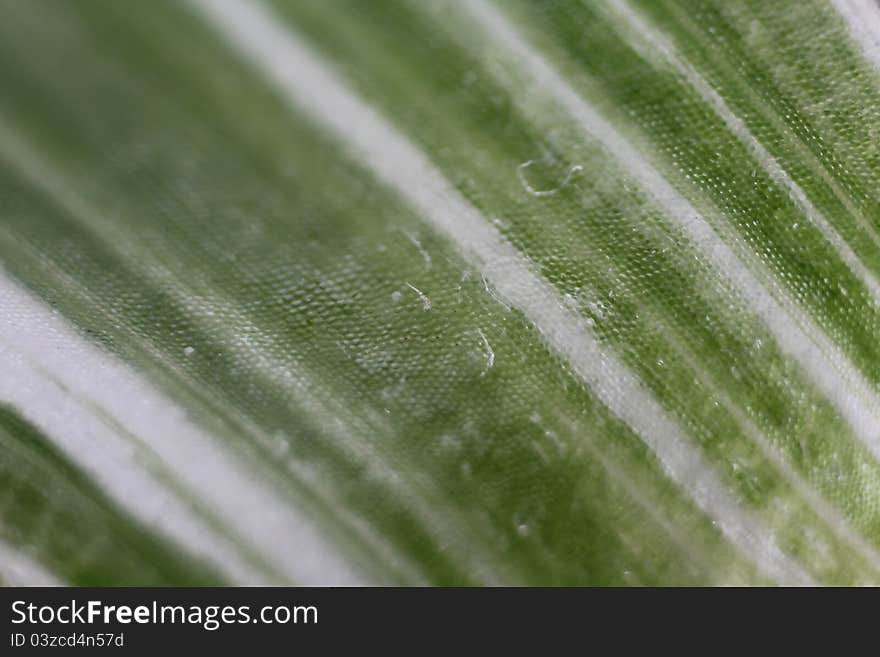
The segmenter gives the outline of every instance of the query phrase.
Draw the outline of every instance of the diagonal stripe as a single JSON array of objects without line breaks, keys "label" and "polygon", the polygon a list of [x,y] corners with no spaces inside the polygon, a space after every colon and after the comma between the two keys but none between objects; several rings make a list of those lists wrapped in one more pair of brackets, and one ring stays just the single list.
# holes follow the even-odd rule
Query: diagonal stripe
[{"label": "diagonal stripe", "polygon": [[667,473],[678,482],[736,545],[752,557],[769,576],[781,582],[803,584],[812,581],[802,568],[781,551],[771,533],[741,508],[674,422],[614,355],[602,351],[584,319],[566,310],[555,289],[532,272],[527,261],[472,207],[453,188],[420,151],[347,90],[294,35],[281,27],[259,4],[227,0],[191,0],[193,4],[292,102],[342,138],[356,158],[367,163],[380,178],[393,187],[454,243],[507,301],[521,310],[554,349],[566,357],[579,376],[609,408],[635,429],[663,463]]},{"label": "diagonal stripe", "polygon": [[0,397],[13,403],[21,413],[50,437],[123,506],[142,521],[161,530],[194,553],[205,556],[237,582],[255,584],[271,581],[243,559],[228,540],[214,532],[162,483],[149,474],[133,452],[130,443],[116,435],[92,410],[74,398],[72,392],[91,402],[144,441],[167,469],[228,524],[242,543],[249,544],[289,580],[302,584],[359,584],[363,582],[322,539],[310,522],[214,443],[185,417],[185,412],[138,379],[134,373],[81,338],[47,308],[30,297],[8,278],[0,275],[0,344],[6,369],[0,380]]},{"label": "diagonal stripe", "polygon": [[[640,48],[643,42],[648,43],[656,51],[660,52],[714,110],[732,132],[751,152],[773,181],[786,190],[801,210],[817,227],[857,277],[861,279],[873,297],[876,304],[880,305],[880,283],[853,251],[849,245],[814,205],[803,190],[773,156],[751,132],[743,121],[729,107],[721,96],[699,73],[678,54],[672,43],[624,0],[607,0],[613,11],[627,23],[632,35],[637,35],[635,47]],[[877,240],[876,234],[871,230],[872,238]]]},{"label": "diagonal stripe", "polygon": [[[351,454],[356,462],[367,467],[373,477],[384,482],[400,500],[421,517],[439,542],[452,533],[453,522],[439,506],[430,507],[426,504],[426,495],[440,497],[425,481],[413,482],[416,477],[404,476],[390,467],[369,440],[351,440],[356,431],[343,423],[341,412],[332,412],[308,389],[307,380],[314,387],[314,377],[305,375],[297,361],[286,353],[282,344],[261,344],[266,341],[241,340],[241,336],[249,333],[251,326],[238,306],[225,300],[216,299],[210,304],[203,298],[201,309],[187,302],[189,296],[175,291],[180,287],[194,289],[194,280],[182,280],[169,271],[163,264],[139,253],[128,235],[111,221],[101,209],[87,202],[20,136],[0,116],[0,158],[7,159],[14,168],[85,225],[91,227],[129,257],[151,262],[148,275],[182,305],[187,307],[191,316],[220,336],[238,361],[259,372],[273,385],[291,394],[294,402],[323,427],[341,449]],[[492,565],[493,559],[474,544],[459,558],[472,564],[474,574],[478,573],[484,583],[498,583],[505,580],[498,575]],[[315,481],[294,460],[284,463],[302,481],[309,479]],[[386,550],[388,546],[375,538],[368,539],[369,532],[361,531],[361,537]],[[328,500],[332,495],[328,487],[312,483],[310,489],[322,488],[321,496]],[[350,515],[345,519],[350,527],[358,525],[358,520]],[[253,433],[264,445],[267,439],[260,430]],[[91,298],[90,303],[100,304],[100,300]]]},{"label": "diagonal stripe", "polygon": [[873,0],[831,0],[832,4],[846,22],[851,34],[861,47],[866,57],[880,74],[880,6]]},{"label": "diagonal stripe", "polygon": [[[583,129],[601,143],[650,194],[672,220],[677,222],[704,256],[734,287],[773,333],[781,350],[800,364],[818,389],[830,399],[852,427],[855,433],[876,458],[880,459],[880,397],[835,344],[786,298],[782,303],[762,285],[749,268],[690,203],[666,181],[662,175],[631,142],[622,135],[589,104],[542,58],[501,14],[482,0],[475,0],[464,5],[495,40],[518,58],[538,86],[557,100],[580,124]],[[774,291],[784,300],[784,293],[778,284]]]},{"label": "diagonal stripe", "polygon": [[51,587],[64,585],[52,573],[45,569],[43,565],[36,561],[20,549],[0,539],[0,583],[7,586],[26,586]]}]

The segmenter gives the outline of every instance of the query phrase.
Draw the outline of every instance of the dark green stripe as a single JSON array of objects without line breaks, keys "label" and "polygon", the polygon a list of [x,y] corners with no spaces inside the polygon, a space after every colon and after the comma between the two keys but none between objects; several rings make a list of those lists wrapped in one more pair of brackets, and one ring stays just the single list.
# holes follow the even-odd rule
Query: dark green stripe
[{"label": "dark green stripe", "polygon": [[204,564],[188,556],[179,548],[159,538],[131,518],[60,452],[43,435],[8,406],[0,405],[0,533],[7,542],[23,546],[61,580],[72,585],[155,586],[203,586],[223,583],[220,576]]}]

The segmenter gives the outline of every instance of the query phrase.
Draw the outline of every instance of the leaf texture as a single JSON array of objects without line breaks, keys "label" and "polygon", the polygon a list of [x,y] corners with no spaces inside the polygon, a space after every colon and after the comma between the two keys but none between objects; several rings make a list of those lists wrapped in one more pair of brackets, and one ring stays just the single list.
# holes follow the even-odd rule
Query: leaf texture
[{"label": "leaf texture", "polygon": [[378,0],[156,0],[152,2],[0,0],[0,576],[6,583],[132,584],[679,585],[880,583],[880,7],[868,0]]}]

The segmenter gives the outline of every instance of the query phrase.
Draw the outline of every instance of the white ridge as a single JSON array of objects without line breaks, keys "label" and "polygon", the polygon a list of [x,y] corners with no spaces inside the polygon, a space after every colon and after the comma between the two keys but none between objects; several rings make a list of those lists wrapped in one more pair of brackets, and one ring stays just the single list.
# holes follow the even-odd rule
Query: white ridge
[{"label": "white ridge", "polygon": [[641,42],[647,43],[660,53],[715,111],[731,131],[748,149],[773,181],[786,190],[801,210],[820,231],[828,242],[836,249],[840,257],[863,283],[871,294],[876,305],[880,305],[880,282],[867,268],[844,239],[813,204],[802,189],[776,159],[752,133],[744,122],[729,107],[721,96],[695,68],[683,60],[669,39],[656,29],[624,0],[606,0],[614,12],[627,23],[636,48],[642,48]]},{"label": "white ridge", "polygon": [[[583,130],[596,139],[653,198],[672,220],[678,224],[710,264],[726,278],[773,334],[781,350],[801,365],[814,385],[833,403],[874,457],[880,459],[880,396],[837,346],[776,286],[777,299],[689,202],[673,188],[638,148],[620,133],[570,86],[515,29],[502,14],[482,0],[473,0],[462,4],[494,40],[505,48],[519,60],[537,86],[557,100],[581,126]],[[765,278],[771,281],[772,275],[765,271]]]},{"label": "white ridge", "polygon": [[174,490],[152,475],[127,438],[121,436],[96,412],[96,408],[142,441],[145,449],[176,477],[178,483],[224,522],[232,534],[293,583],[309,585],[348,585],[365,583],[322,538],[311,522],[218,443],[187,418],[186,413],[118,360],[82,338],[58,316],[0,271],[0,400],[9,402],[92,477],[113,499],[141,521],[160,530],[193,553],[207,558],[236,582],[246,584],[276,584],[239,553],[237,546],[209,526]]},{"label": "white ridge", "polygon": [[41,564],[21,549],[0,538],[0,580],[5,586],[26,587],[50,587],[63,586],[63,582],[58,579]]},{"label": "white ridge", "polygon": [[875,0],[830,0],[832,4],[845,21],[852,36],[861,47],[866,57],[880,74],[880,7]]},{"label": "white ridge", "polygon": [[292,104],[335,133],[358,159],[370,166],[375,174],[396,190],[426,217],[434,226],[448,236],[506,300],[521,310],[543,335],[549,344],[567,358],[578,375],[612,411],[630,425],[658,456],[668,474],[679,483],[733,543],[753,558],[767,576],[788,584],[811,584],[809,575],[779,548],[772,533],[739,506],[680,428],[615,355],[603,351],[583,319],[565,309],[562,299],[551,285],[531,271],[527,258],[505,241],[498,231],[464,200],[421,151],[391,127],[375,111],[349,91],[293,32],[282,26],[260,3],[237,0],[190,0],[211,23],[261,71]]}]

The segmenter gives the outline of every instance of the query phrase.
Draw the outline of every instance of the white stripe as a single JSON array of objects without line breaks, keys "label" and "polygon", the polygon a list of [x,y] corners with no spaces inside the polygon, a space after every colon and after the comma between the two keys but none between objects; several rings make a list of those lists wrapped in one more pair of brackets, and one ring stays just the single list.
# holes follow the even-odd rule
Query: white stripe
[{"label": "white stripe", "polygon": [[852,36],[861,47],[866,57],[880,74],[880,7],[875,0],[830,0],[839,14],[843,17]]},{"label": "white stripe", "polygon": [[[875,297],[875,303],[880,297],[880,284],[814,206],[797,184],[749,130],[742,120],[732,112],[723,99],[691,65],[682,60],[671,41],[628,4],[627,0],[605,0],[620,17],[628,23],[628,31],[634,47],[640,50],[645,42],[662,54],[714,109],[732,131],[753,153],[773,180],[789,190],[807,216],[817,225],[826,237],[838,250],[842,257],[863,280]],[[849,542],[874,568],[880,568],[880,554],[849,526],[846,520],[831,506],[773,449],[769,440],[724,394],[711,384],[715,394],[725,400],[724,404],[755,442],[817,514],[840,536]],[[688,359],[691,368],[700,371],[701,380],[711,381],[710,377],[681,350],[687,349],[682,345],[676,345],[681,356]],[[653,57],[652,53],[644,52],[645,57]]]},{"label": "white stripe", "polygon": [[164,484],[149,473],[129,439],[117,435],[89,406],[99,409],[144,442],[144,447],[188,490],[223,521],[242,543],[247,544],[291,581],[300,584],[362,584],[361,578],[322,540],[314,526],[261,480],[259,473],[248,470],[187,418],[185,412],[153,389],[126,366],[83,339],[51,311],[0,272],[0,358],[4,366],[0,376],[0,399],[10,402],[98,482],[117,502],[149,526],[154,526],[197,555],[203,555],[238,582],[249,584],[277,584],[245,561],[234,545],[213,530]]},{"label": "white stripe", "polygon": [[[64,386],[51,380],[39,366],[34,366],[20,350],[9,345],[6,338],[13,330],[26,335],[40,319],[21,311],[16,299],[11,299],[9,281],[0,281],[0,360],[4,366],[0,380],[0,399],[13,405],[18,412],[58,446],[67,456],[93,478],[94,482],[137,519],[161,531],[195,554],[206,559],[235,581],[243,583],[264,582],[263,578],[242,562],[231,547],[215,537],[207,526],[191,513],[176,496],[134,464],[134,448],[110,430],[101,420],[75,400]],[[88,376],[89,368],[80,366],[80,376]],[[55,343],[51,349],[66,350],[66,345]]]},{"label": "white stripe", "polygon": [[59,580],[40,563],[20,549],[0,539],[0,580],[7,586],[47,587],[64,586],[63,582]]},{"label": "white stripe", "polygon": [[[712,394],[731,415],[743,431],[760,450],[763,455],[779,472],[806,504],[831,530],[833,534],[849,544],[872,567],[880,573],[880,553],[854,529],[837,508],[828,503],[824,497],[806,480],[797,471],[774,446],[769,437],[760,430],[748,416],[727,394],[716,382],[715,378],[695,359],[687,345],[681,341],[670,326],[666,325],[659,318],[653,317],[652,321],[663,327],[666,336],[677,355],[696,375]],[[650,311],[642,310],[648,316]]]},{"label": "white stripe", "polygon": [[527,261],[471,206],[452,187],[420,151],[383,120],[370,107],[351,94],[293,34],[282,27],[259,3],[236,0],[191,0],[193,4],[257,66],[297,108],[301,108],[345,140],[352,153],[401,194],[453,242],[507,300],[515,305],[536,325],[550,345],[567,358],[581,379],[594,389],[599,398],[643,437],[668,472],[736,545],[748,553],[771,578],[787,583],[804,584],[811,581],[807,574],[781,551],[770,532],[741,509],[679,428],[615,356],[602,351],[583,319],[567,311],[554,288],[530,271]]},{"label": "white stripe", "polygon": [[[856,434],[876,458],[880,459],[880,398],[863,376],[851,364],[844,353],[805,315],[799,312],[778,283],[774,284],[779,301],[762,284],[689,202],[671,186],[643,154],[570,87],[516,31],[504,17],[482,0],[462,3],[489,34],[519,59],[537,86],[556,99],[579,123],[583,129],[599,142],[623,167],[687,233],[692,243],[717,270],[724,275],[773,333],[781,350],[799,363],[819,390],[829,398],[850,424]],[[765,280],[773,277],[765,272]]]},{"label": "white stripe", "polygon": [[[265,376],[270,384],[284,390],[290,397],[350,459],[365,469],[370,479],[382,483],[386,490],[423,521],[426,532],[439,544],[447,543],[451,537],[461,533],[462,517],[454,510],[450,512],[445,497],[430,480],[415,473],[402,473],[391,466],[392,461],[370,437],[391,433],[390,424],[385,416],[373,413],[368,409],[345,409],[333,402],[333,395],[319,384],[319,379],[288,354],[280,358],[288,350],[270,335],[261,335],[243,314],[233,307],[213,304],[206,298],[201,298],[199,307],[188,307],[189,314],[211,329],[212,334],[221,336],[228,351],[244,366]],[[483,584],[496,586],[512,580],[509,574],[499,574],[497,560],[479,544],[469,541],[460,553],[451,546],[446,547],[467,570]],[[314,491],[329,499],[328,485],[316,481],[318,472],[309,472],[293,459],[279,457],[298,479],[310,482]],[[391,555],[392,547],[386,541],[378,542],[374,536],[371,546],[384,552],[388,563],[408,568],[412,582],[422,577],[398,555]],[[354,514],[347,514],[346,520],[352,527],[362,524]],[[361,539],[370,540],[369,533],[361,533]],[[345,507],[337,503],[336,508],[344,512]]]},{"label": "white stripe", "polygon": [[[389,486],[390,490],[424,520],[439,542],[452,532],[450,521],[442,519],[436,505],[430,512],[424,501],[427,487],[422,482],[420,495],[414,492],[415,483],[404,478],[379,457],[369,440],[352,441],[350,428],[340,427],[342,413],[320,411],[316,396],[306,391],[306,382],[314,383],[315,378],[300,373],[298,364],[289,357],[279,361],[278,354],[287,354],[285,345],[270,344],[271,336],[255,337],[260,334],[235,305],[216,300],[216,295],[192,296],[191,292],[205,285],[198,276],[188,275],[184,282],[160,260],[145,253],[116,223],[108,220],[102,210],[88,202],[32,148],[30,144],[0,116],[0,156],[72,216],[94,231],[117,251],[129,258],[147,264],[145,274],[150,281],[166,291],[192,317],[221,337],[231,352],[254,369],[267,375],[272,383],[295,395],[295,401],[321,425],[358,462],[368,467],[370,474]],[[472,564],[473,574],[482,576],[486,585],[506,581],[495,574],[491,565],[495,560],[469,545],[466,555],[459,556]],[[263,430],[253,427],[251,437],[262,445],[277,451],[277,446]],[[284,465],[302,481],[303,468],[288,458]],[[363,527],[363,522],[348,511],[345,518],[349,528]],[[161,360],[167,368],[181,367],[163,355],[150,353]],[[102,300],[96,299],[85,289],[90,302],[101,306]],[[321,485],[321,496],[329,500],[327,485]],[[317,494],[316,477],[310,477],[312,492]],[[429,309],[431,301],[422,293],[423,304]],[[398,556],[384,563],[402,564]],[[369,542],[368,534],[361,532],[359,537]],[[187,288],[189,293],[178,292],[181,287]],[[386,550],[391,547],[385,542],[381,549]],[[50,262],[46,267],[55,268]]]},{"label": "white stripe", "polygon": [[[713,585],[736,585],[730,580],[731,574],[728,567],[718,568],[717,558],[715,565],[706,562],[705,551],[695,550],[696,545],[691,535],[684,530],[675,517],[667,518],[668,513],[662,506],[657,504],[657,500],[646,493],[643,486],[627,472],[605,454],[590,438],[581,442],[588,452],[600,465],[608,478],[628,496],[633,503],[644,511],[649,518],[662,530],[687,559],[715,578]],[[573,435],[583,432],[583,428],[570,423],[569,427]],[[710,559],[716,556],[709,554]]]},{"label": "white stripe", "polygon": [[[863,282],[872,296],[876,305],[880,305],[880,281],[873,275],[841,236],[813,204],[802,189],[750,131],[744,122],[731,110],[718,92],[691,66],[681,59],[672,43],[660,32],[653,27],[623,0],[606,0],[616,13],[629,24],[634,47],[641,49],[641,42],[646,42],[663,55],[715,111],[733,133],[752,153],[772,180],[785,189],[803,212],[837,251],[840,257]],[[871,237],[875,242],[878,238],[869,225],[864,227],[871,232]]]}]

